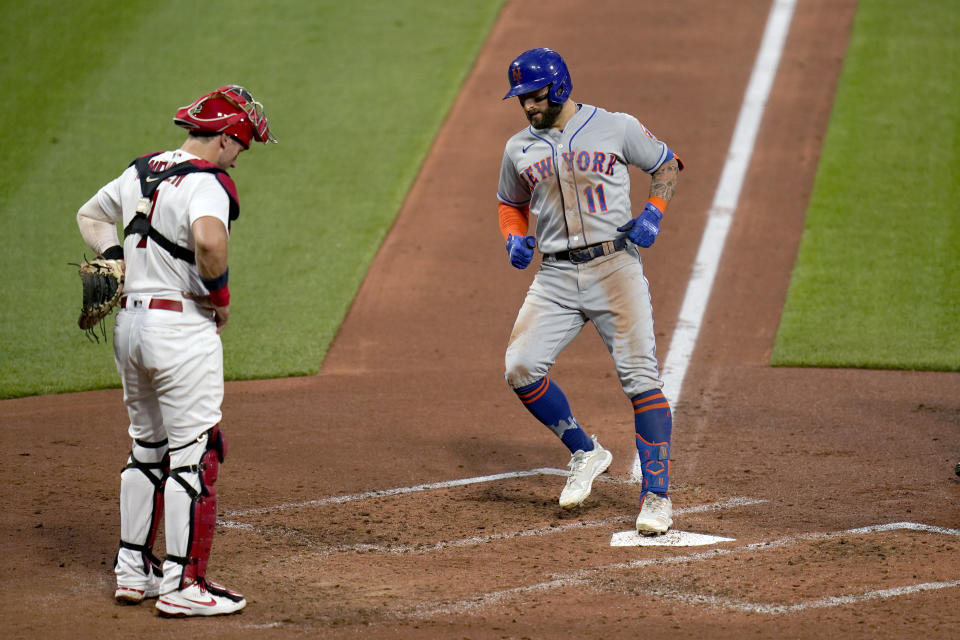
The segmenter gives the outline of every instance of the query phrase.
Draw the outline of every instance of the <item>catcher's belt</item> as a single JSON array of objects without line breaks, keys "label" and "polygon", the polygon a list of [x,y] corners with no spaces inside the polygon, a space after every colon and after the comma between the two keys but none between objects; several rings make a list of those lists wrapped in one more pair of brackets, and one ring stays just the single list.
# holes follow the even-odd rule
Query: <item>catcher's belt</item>
[{"label": "catcher's belt", "polygon": [[[156,298],[151,298],[146,306],[149,309],[158,309],[179,312],[183,312],[183,303],[179,300],[175,300]],[[127,296],[120,297],[120,307],[127,310]],[[135,307],[139,307],[143,301],[137,298],[134,302]]]}]

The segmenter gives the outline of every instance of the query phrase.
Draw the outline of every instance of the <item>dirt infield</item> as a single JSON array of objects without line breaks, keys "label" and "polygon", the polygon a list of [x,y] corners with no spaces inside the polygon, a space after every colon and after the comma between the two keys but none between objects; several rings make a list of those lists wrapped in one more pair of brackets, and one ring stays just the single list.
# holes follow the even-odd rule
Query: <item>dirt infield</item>
[{"label": "dirt infield", "polygon": [[[713,638],[956,637],[960,630],[960,486],[951,470],[960,452],[960,375],[885,371],[773,369],[767,366],[854,12],[856,0],[799,0],[700,336],[675,411],[673,458],[675,529],[731,539],[698,547],[610,546],[612,535],[631,529],[638,490],[628,479],[634,454],[632,416],[603,345],[589,327],[562,356],[552,375],[563,385],[579,418],[614,453],[614,463],[581,510],[566,514],[555,506],[568,456],[554,436],[528,416],[503,381],[503,349],[531,274],[510,268],[496,226],[494,197],[502,145],[525,122],[515,102],[501,103],[507,62],[527,47],[549,45],[563,53],[572,71],[575,99],[635,114],[682,156],[688,165],[655,247],[644,254],[662,353],[668,348],[771,1],[653,3],[556,0],[547,8],[510,1],[504,9],[317,377],[228,384],[224,426],[230,447],[219,485],[221,515],[209,576],[245,593],[250,604],[242,614],[216,620],[167,621],[156,617],[152,606],[122,607],[113,603],[111,565],[119,530],[117,482],[128,445],[119,390],[0,402],[0,446],[3,452],[0,630],[8,638],[181,637],[186,633],[235,638]],[[635,201],[645,199],[647,183],[637,178]]]}]

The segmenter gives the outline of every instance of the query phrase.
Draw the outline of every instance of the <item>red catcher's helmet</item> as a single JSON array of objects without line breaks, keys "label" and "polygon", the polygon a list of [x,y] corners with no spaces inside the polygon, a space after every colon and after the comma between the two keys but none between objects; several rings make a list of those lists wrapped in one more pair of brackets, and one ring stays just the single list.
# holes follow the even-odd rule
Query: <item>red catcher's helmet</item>
[{"label": "red catcher's helmet", "polygon": [[191,131],[219,133],[227,133],[236,139],[248,149],[252,138],[263,143],[278,141],[270,134],[268,122],[261,103],[255,100],[248,90],[238,85],[227,85],[203,95],[191,104],[178,109],[173,119],[175,124]]}]

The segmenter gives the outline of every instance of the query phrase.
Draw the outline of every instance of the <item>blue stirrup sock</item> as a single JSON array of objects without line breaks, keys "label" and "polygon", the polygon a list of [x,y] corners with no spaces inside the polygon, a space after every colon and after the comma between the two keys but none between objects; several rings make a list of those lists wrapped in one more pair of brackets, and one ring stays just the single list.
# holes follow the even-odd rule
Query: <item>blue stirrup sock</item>
[{"label": "blue stirrup sock", "polygon": [[557,435],[572,454],[578,450],[592,451],[594,447],[592,440],[577,422],[573,416],[567,399],[561,388],[546,376],[531,384],[514,390],[528,411]]},{"label": "blue stirrup sock", "polygon": [[640,460],[643,479],[642,484],[641,499],[649,491],[665,496],[669,489],[670,459],[670,448],[672,425],[672,416],[669,403],[660,389],[654,389],[637,395],[632,398],[635,417],[636,445]]}]

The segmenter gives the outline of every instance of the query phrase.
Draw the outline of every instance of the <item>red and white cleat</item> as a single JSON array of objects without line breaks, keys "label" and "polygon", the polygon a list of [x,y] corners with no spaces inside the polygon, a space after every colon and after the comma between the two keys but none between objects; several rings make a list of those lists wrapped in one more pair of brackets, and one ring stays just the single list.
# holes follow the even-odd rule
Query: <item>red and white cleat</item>
[{"label": "red and white cleat", "polygon": [[208,616],[232,614],[240,611],[245,607],[246,601],[242,595],[218,584],[204,580],[199,581],[183,589],[162,595],[157,602],[156,607],[160,615],[166,617]]}]

